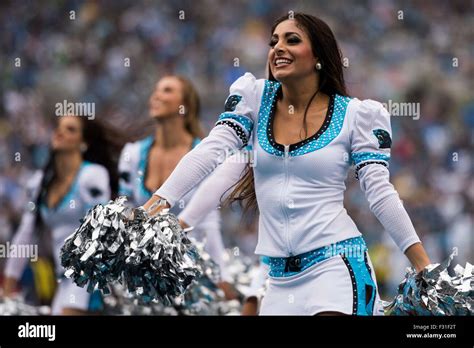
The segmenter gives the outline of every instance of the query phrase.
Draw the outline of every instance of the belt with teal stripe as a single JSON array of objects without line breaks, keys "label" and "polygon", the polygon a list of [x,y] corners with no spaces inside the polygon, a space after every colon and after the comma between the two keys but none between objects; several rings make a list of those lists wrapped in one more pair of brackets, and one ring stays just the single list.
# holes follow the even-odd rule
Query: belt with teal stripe
[{"label": "belt with teal stripe", "polygon": [[358,237],[348,239],[304,253],[298,255],[286,257],[278,257],[262,256],[261,261],[269,265],[270,269],[269,275],[273,277],[288,277],[299,273],[312,266],[333,256],[339,255],[343,255],[348,258],[357,258],[364,261],[364,254],[367,249],[366,243],[363,238],[360,236]]}]

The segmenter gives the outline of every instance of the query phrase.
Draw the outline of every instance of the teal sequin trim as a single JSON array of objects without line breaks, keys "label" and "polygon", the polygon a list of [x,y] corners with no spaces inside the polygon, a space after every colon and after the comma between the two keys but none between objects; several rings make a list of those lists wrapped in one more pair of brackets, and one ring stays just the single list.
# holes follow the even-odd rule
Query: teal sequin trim
[{"label": "teal sequin trim", "polygon": [[279,89],[281,85],[279,82],[275,81],[266,80],[262,97],[258,120],[258,128],[257,132],[258,140],[260,145],[266,152],[270,154],[279,156],[283,156],[283,151],[277,149],[275,144],[271,144],[268,136],[273,137],[272,133],[273,131],[269,126],[269,118],[271,114],[273,108],[277,100],[276,96]]},{"label": "teal sequin trim", "polygon": [[[273,277],[288,277],[299,273],[315,264],[337,255],[344,254],[353,257],[359,256],[359,258],[363,260],[363,254],[367,249],[364,239],[361,237],[357,237],[348,239],[326,246],[298,255],[286,258],[287,257],[275,257],[263,256],[265,259],[265,263],[270,266],[270,270],[269,275]],[[294,271],[288,268],[288,259],[299,259],[299,271]]]},{"label": "teal sequin trim", "polygon": [[[309,138],[301,142],[290,145],[289,152],[289,156],[300,156],[320,149],[326,146],[340,134],[344,121],[348,104],[352,98],[341,96],[336,94],[332,96],[329,104],[328,113],[324,122],[320,130],[315,134]],[[266,80],[259,113],[257,137],[260,145],[267,153],[279,156],[283,156],[283,146],[274,140],[272,119],[277,99],[277,95],[279,91],[281,84],[277,82]]]},{"label": "teal sequin trim", "polygon": [[325,131],[320,135],[316,139],[309,142],[300,148],[293,152],[290,151],[290,156],[297,156],[306,154],[322,148],[326,146],[339,135],[343,125],[346,113],[348,103],[350,102],[351,98],[338,95],[335,95],[334,100],[334,107],[331,119],[329,124]]},{"label": "teal sequin trim", "polygon": [[362,162],[369,160],[375,160],[384,161],[388,162],[390,158],[390,155],[381,154],[381,153],[364,152],[361,152],[357,153],[352,153],[351,156],[352,162],[356,164],[357,165]]},{"label": "teal sequin trim", "polygon": [[237,121],[238,123],[242,125],[249,134],[252,132],[253,128],[253,122],[248,118],[237,114],[226,112],[224,113],[223,113],[219,116],[218,121],[230,119]]},{"label": "teal sequin trim", "polygon": [[141,195],[145,197],[153,195],[145,186],[144,180],[147,169],[147,165],[148,155],[151,147],[154,141],[154,136],[150,136],[140,141],[140,158],[138,166],[138,179],[139,183],[138,183]]},{"label": "teal sequin trim", "polygon": [[371,273],[371,269],[368,263],[367,252],[364,252],[362,261],[359,257],[352,257],[345,255],[341,255],[342,258],[349,272],[351,280],[353,293],[352,300],[353,302],[352,315],[371,316],[373,313],[376,295],[376,285]]}]

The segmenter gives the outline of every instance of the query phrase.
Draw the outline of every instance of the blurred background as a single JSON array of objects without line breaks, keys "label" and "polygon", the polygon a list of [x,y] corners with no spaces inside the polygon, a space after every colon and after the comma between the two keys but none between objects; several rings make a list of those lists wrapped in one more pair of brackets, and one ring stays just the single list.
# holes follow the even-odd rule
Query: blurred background
[{"label": "blurred background", "polygon": [[[0,243],[6,243],[14,235],[26,203],[25,184],[33,171],[45,165],[49,140],[55,117],[54,105],[63,99],[95,103],[97,118],[125,129],[131,129],[138,138],[150,134],[151,129],[133,127],[137,120],[146,122],[149,96],[157,80],[166,73],[179,73],[191,79],[200,92],[202,107],[202,124],[206,131],[210,130],[222,110],[230,84],[248,70],[261,79],[265,76],[270,28],[274,20],[289,11],[303,11],[320,17],[328,23],[336,35],[347,63],[345,75],[350,94],[360,99],[369,98],[384,102],[407,102],[420,103],[420,117],[392,117],[393,141],[390,169],[391,178],[432,260],[440,262],[457,246],[459,254],[456,263],[473,262],[474,181],[473,177],[474,91],[474,1],[268,1],[264,0],[136,1],[111,1],[3,1],[0,5],[0,208]],[[370,211],[352,171],[348,175],[345,205],[369,244],[382,296],[386,300],[395,294],[408,262]],[[249,217],[241,224],[241,213],[237,208],[222,210],[225,246],[251,256],[256,243],[256,223]],[[4,261],[0,259],[0,280]],[[28,273],[27,269],[24,281],[28,285]],[[21,154],[21,160],[16,160],[16,154]]]}]

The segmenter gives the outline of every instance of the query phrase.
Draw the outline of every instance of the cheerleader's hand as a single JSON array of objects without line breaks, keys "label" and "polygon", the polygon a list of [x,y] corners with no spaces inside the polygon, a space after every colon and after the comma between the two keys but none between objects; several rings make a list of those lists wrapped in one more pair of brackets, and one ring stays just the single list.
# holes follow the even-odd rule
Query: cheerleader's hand
[{"label": "cheerleader's hand", "polygon": [[184,221],[182,219],[178,219],[180,225],[183,229],[187,229],[191,227]]},{"label": "cheerleader's hand", "polygon": [[239,298],[239,294],[234,287],[230,283],[226,281],[223,281],[219,283],[218,286],[224,293],[226,301],[227,300],[234,300]]},{"label": "cheerleader's hand", "polygon": [[143,207],[138,207],[134,208],[128,207],[122,213],[125,218],[126,221],[132,221],[139,217],[146,216],[146,213]]},{"label": "cheerleader's hand", "polygon": [[257,297],[253,296],[248,298],[247,298],[244,303],[241,311],[241,315],[244,316],[256,316],[258,313],[258,301]]},{"label": "cheerleader's hand", "polygon": [[415,269],[416,269],[417,273],[421,273],[426,266],[430,264],[431,264],[431,262],[426,252],[421,243],[416,243],[412,245],[405,251],[405,254],[408,258]]},{"label": "cheerleader's hand", "polygon": [[152,197],[141,207],[140,208],[144,209],[148,216],[154,216],[164,209],[169,209],[170,207],[169,203],[163,198],[157,195],[152,195]]}]

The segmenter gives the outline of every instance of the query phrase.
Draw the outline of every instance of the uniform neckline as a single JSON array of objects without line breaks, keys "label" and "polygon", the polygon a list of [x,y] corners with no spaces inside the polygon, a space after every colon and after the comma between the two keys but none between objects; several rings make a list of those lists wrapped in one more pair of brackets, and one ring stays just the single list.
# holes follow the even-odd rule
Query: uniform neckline
[{"label": "uniform neckline", "polygon": [[[330,125],[334,109],[334,103],[335,95],[329,95],[329,102],[324,121],[318,130],[312,135],[306,139],[300,141],[289,145],[289,150],[290,152],[298,149],[310,142],[315,141],[325,132]],[[267,136],[270,143],[274,148],[280,151],[284,152],[285,145],[278,143],[274,138],[273,133],[273,127],[276,109],[276,104],[278,100],[277,96],[281,94],[281,85],[279,85],[277,90],[273,97],[271,104],[271,108],[269,114],[267,129]]]},{"label": "uniform neckline", "polygon": [[84,167],[88,165],[91,162],[86,161],[82,161],[82,162],[79,168],[76,173],[74,178],[67,191],[58,201],[54,206],[50,207],[48,204],[48,192],[46,192],[42,200],[43,202],[42,206],[43,205],[47,210],[52,211],[56,211],[66,204],[67,199],[72,196],[76,188],[80,174]]},{"label": "uniform neckline", "polygon": [[[151,191],[146,185],[145,183],[147,178],[148,169],[149,157],[151,148],[153,145],[155,141],[154,136],[150,136],[144,140],[148,142],[145,145],[144,158],[144,162],[143,177],[141,181],[141,184],[144,191],[151,196],[155,191]],[[200,140],[199,138],[195,137],[192,141],[191,147],[188,152],[192,150],[199,142]]]}]

